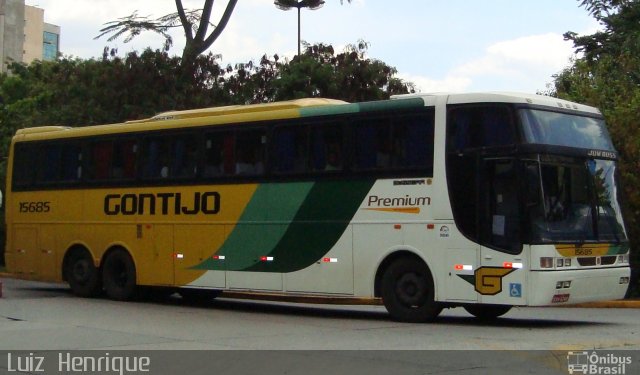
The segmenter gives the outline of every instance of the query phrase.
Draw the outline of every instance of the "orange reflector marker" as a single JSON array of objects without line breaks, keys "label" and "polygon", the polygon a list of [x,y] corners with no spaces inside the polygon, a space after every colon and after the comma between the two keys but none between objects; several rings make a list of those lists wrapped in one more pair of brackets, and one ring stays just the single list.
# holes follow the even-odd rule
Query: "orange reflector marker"
[{"label": "orange reflector marker", "polygon": [[427,224],[427,229],[433,229],[435,228],[435,224]]},{"label": "orange reflector marker", "polygon": [[402,228],[403,227],[399,224],[395,224],[394,226],[394,230],[395,229],[397,230]]},{"label": "orange reflector marker", "polygon": [[523,263],[508,262],[504,262],[503,265],[504,268],[512,268],[519,269],[523,268]]},{"label": "orange reflector marker", "polygon": [[465,271],[469,271],[473,270],[473,266],[471,265],[456,264],[455,266],[454,264],[454,269],[459,271],[463,270]]}]

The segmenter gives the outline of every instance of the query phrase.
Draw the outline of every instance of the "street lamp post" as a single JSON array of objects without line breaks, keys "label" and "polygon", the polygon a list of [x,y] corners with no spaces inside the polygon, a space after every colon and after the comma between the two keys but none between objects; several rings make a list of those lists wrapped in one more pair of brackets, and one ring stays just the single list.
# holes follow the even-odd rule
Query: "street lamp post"
[{"label": "street lamp post", "polygon": [[300,16],[302,8],[307,8],[311,10],[315,10],[320,8],[326,3],[322,0],[275,0],[274,3],[276,7],[282,10],[289,10],[293,8],[297,8],[298,12],[298,56],[301,52],[300,48],[301,40],[301,23]]}]

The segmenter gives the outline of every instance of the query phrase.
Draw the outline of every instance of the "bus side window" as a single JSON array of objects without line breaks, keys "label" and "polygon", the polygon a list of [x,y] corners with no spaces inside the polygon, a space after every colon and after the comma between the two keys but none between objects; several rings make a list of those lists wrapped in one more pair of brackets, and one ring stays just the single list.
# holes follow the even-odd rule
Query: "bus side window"
[{"label": "bus side window", "polygon": [[217,177],[222,175],[224,170],[223,157],[223,149],[224,138],[222,137],[223,133],[211,133],[205,135],[204,165],[204,170],[203,172],[205,177]]},{"label": "bus side window", "polygon": [[451,150],[460,153],[466,150],[485,147],[493,147],[510,145],[515,143],[516,139],[514,125],[510,115],[509,111],[506,107],[492,106],[487,106],[483,107],[478,107],[460,108],[450,111],[449,146]]},{"label": "bus side window", "polygon": [[114,142],[113,161],[111,168],[111,172],[110,176],[115,179],[133,179],[136,175],[136,167],[137,143],[135,140],[122,140]]},{"label": "bus side window", "polygon": [[338,125],[323,125],[312,128],[311,136],[312,166],[315,171],[321,171],[331,172],[343,170],[344,165],[343,154],[343,144],[342,127]]},{"label": "bus side window", "polygon": [[61,152],[61,172],[60,181],[74,181],[82,179],[82,153],[80,145],[63,145]]},{"label": "bus side window", "polygon": [[425,116],[399,118],[394,121],[393,138],[393,148],[392,161],[394,166],[402,168],[427,168],[432,174],[433,166],[433,156],[434,126],[433,121]]},{"label": "bus side window", "polygon": [[104,141],[102,142],[97,142],[92,144],[90,154],[91,158],[88,164],[89,166],[89,177],[98,180],[103,180],[108,178],[112,160],[113,152],[113,143],[110,141]]},{"label": "bus side window", "polygon": [[38,168],[38,174],[36,177],[37,183],[49,183],[54,182],[58,179],[60,168],[60,147],[57,145],[45,145],[40,151],[39,159],[38,163],[41,165],[46,165],[47,168]]},{"label": "bus side window", "polygon": [[242,131],[237,133],[236,146],[235,150],[236,156],[235,174],[240,176],[263,175],[264,171],[266,136],[264,130],[251,130],[247,131]]},{"label": "bus side window", "polygon": [[154,137],[146,140],[143,155],[143,178],[167,178],[169,175],[169,139],[167,138]]},{"label": "bus side window", "polygon": [[509,112],[504,108],[496,107],[494,108],[489,108],[487,111],[483,112],[482,121],[482,129],[484,137],[482,146],[487,147],[509,145],[515,143],[515,130],[511,123]]},{"label": "bus side window", "polygon": [[391,127],[387,119],[382,121],[372,122],[356,125],[355,152],[355,165],[356,169],[364,170],[379,169],[388,169],[391,165],[391,154],[392,150],[391,131]]},{"label": "bus side window", "polygon": [[308,128],[305,126],[289,126],[287,127],[276,128],[274,135],[274,171],[277,173],[303,173],[308,171]]},{"label": "bus side window", "polygon": [[175,138],[172,146],[170,174],[173,177],[187,178],[196,176],[198,171],[198,145],[196,137],[192,135],[182,136]]},{"label": "bus side window", "polygon": [[13,174],[12,179],[14,188],[21,187],[30,187],[33,183],[34,172],[36,169],[34,163],[37,161],[36,156],[36,151],[35,147],[23,144],[16,144],[14,151],[14,155]]}]

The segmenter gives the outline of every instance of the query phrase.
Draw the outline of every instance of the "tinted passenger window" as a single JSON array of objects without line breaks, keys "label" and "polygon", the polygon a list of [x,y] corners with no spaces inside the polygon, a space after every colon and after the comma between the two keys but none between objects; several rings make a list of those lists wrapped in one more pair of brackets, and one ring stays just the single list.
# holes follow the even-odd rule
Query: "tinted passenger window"
[{"label": "tinted passenger window", "polygon": [[123,140],[108,140],[89,143],[87,166],[87,179],[99,181],[110,180],[133,179],[136,175],[136,159],[138,146],[135,140],[121,139]]},{"label": "tinted passenger window", "polygon": [[357,123],[355,129],[355,170],[395,170],[420,168],[432,172],[433,168],[433,160],[434,126],[432,117],[420,115],[415,116],[375,118]]},{"label": "tinted passenger window", "polygon": [[145,140],[142,158],[142,173],[144,178],[155,179],[178,178],[192,178],[196,176],[198,172],[198,143],[196,135],[165,135],[167,136],[151,137]]},{"label": "tinted passenger window", "polygon": [[483,107],[462,107],[453,109],[449,113],[450,118],[448,131],[450,151],[461,152],[465,150],[487,147],[505,146],[516,143],[515,127],[509,109],[505,107],[493,106],[485,106]]},{"label": "tinted passenger window", "polygon": [[40,166],[36,175],[36,184],[51,184],[63,182],[70,182],[82,179],[82,154],[81,147],[77,144],[68,143],[66,144],[48,144],[43,146],[38,155],[38,159],[36,163]]},{"label": "tinted passenger window", "polygon": [[274,156],[273,167],[275,173],[280,173],[284,174],[293,173],[306,173],[309,169],[309,162],[308,127],[304,126],[288,126],[284,127],[278,127],[274,132]]},{"label": "tinted passenger window", "polygon": [[343,134],[343,127],[340,125],[324,124],[311,127],[311,156],[312,170],[319,172],[335,172],[343,170],[345,164]]},{"label": "tinted passenger window", "polygon": [[265,154],[266,136],[264,130],[253,130],[249,131],[241,131],[236,133],[236,144],[235,151],[236,155],[235,174],[239,176],[248,176],[263,175],[265,168]]}]

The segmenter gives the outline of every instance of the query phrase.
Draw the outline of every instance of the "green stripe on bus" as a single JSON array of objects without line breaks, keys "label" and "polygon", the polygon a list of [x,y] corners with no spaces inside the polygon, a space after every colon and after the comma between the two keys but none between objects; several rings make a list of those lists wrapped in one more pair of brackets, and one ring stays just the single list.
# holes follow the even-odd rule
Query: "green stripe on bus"
[{"label": "green stripe on bus", "polygon": [[338,241],[348,226],[375,181],[366,181],[332,182],[318,182],[314,186],[282,239],[268,256],[273,257],[273,261],[257,263],[244,271],[271,272],[294,272],[310,266],[324,257]]},{"label": "green stripe on bus", "polygon": [[356,104],[345,104],[343,105],[335,105],[314,107],[304,108],[300,108],[300,113],[301,117],[326,116],[331,115],[335,115],[351,113],[355,113],[359,111],[359,106]]},{"label": "green stripe on bus", "polygon": [[395,100],[385,101],[363,102],[358,104],[360,112],[388,111],[398,110],[402,110],[414,108],[423,108],[425,105],[423,98],[411,98],[409,99],[399,99]]},{"label": "green stripe on bus", "polygon": [[269,254],[284,235],[288,227],[311,190],[313,183],[308,182],[304,183],[291,183],[263,184],[259,186],[241,216],[233,231],[219,250],[215,255],[225,256],[225,262],[216,262],[210,258],[193,268],[197,269],[220,270],[241,270],[251,266],[260,261],[261,256]]},{"label": "green stripe on bus", "polygon": [[621,243],[623,244],[615,245],[611,245],[607,253],[607,255],[617,255],[624,254],[628,253],[630,249],[630,245],[627,243]]},{"label": "green stripe on bus", "polygon": [[336,105],[305,108],[301,108],[300,113],[301,117],[323,116],[344,114],[360,112],[376,112],[385,111],[404,110],[414,108],[421,108],[425,106],[424,100],[421,98],[410,98],[408,99],[403,99],[379,101],[366,102],[354,104]]}]

